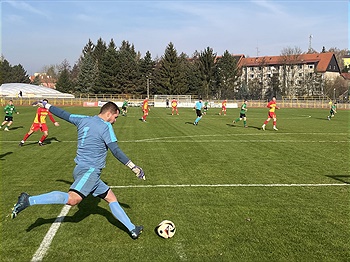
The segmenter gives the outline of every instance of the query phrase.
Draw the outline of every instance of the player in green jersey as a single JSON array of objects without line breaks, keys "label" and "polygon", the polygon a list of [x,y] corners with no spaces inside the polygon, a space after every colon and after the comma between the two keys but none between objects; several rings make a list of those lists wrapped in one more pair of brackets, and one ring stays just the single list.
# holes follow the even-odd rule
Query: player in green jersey
[{"label": "player in green jersey", "polygon": [[336,101],[333,105],[332,102],[330,102],[330,107],[331,105],[330,110],[330,115],[328,116],[327,117],[328,120],[332,120],[330,119],[335,116],[335,113],[337,113],[337,105]]},{"label": "player in green jersey", "polygon": [[4,129],[5,131],[9,131],[9,127],[12,125],[13,121],[13,114],[14,112],[18,114],[20,113],[16,110],[16,109],[14,105],[12,100],[9,100],[8,106],[7,104],[4,109],[5,115],[4,121],[2,123],[0,127],[0,129],[6,124],[7,124],[5,128]]},{"label": "player in green jersey", "polygon": [[127,114],[128,100],[127,99],[123,102],[122,107],[122,115],[124,116],[128,115]]},{"label": "player in green jersey", "polygon": [[244,127],[249,127],[247,126],[246,117],[246,111],[248,110],[247,107],[247,100],[244,100],[244,102],[241,106],[240,111],[240,117],[233,121],[233,125],[234,124],[237,122],[241,121],[243,118]]}]

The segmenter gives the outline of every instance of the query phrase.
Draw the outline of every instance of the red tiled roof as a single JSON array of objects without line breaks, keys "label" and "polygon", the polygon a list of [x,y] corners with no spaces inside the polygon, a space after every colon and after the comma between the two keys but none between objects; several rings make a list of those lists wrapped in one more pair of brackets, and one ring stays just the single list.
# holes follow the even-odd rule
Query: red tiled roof
[{"label": "red tiled roof", "polygon": [[350,73],[341,73],[341,76],[346,80],[350,80]]}]

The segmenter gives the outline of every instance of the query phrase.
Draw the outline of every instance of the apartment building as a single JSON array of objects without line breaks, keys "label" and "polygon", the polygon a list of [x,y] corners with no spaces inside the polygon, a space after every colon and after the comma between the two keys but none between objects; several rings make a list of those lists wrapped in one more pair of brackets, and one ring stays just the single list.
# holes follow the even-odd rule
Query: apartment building
[{"label": "apartment building", "polygon": [[304,54],[284,56],[243,57],[239,62],[239,66],[242,70],[241,81],[249,87],[253,83],[260,85],[263,93],[273,85],[277,85],[283,94],[291,97],[298,96],[308,96],[323,95],[324,82],[328,80],[333,80],[340,75],[340,69],[335,56],[334,53],[326,52],[324,53]]}]

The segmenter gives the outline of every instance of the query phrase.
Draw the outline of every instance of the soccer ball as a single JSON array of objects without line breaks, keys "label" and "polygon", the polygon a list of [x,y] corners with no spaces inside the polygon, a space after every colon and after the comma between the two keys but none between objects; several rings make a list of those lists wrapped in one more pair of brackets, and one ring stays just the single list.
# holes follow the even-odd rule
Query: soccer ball
[{"label": "soccer ball", "polygon": [[159,223],[159,224],[156,228],[156,232],[158,235],[159,236],[166,239],[169,238],[173,237],[176,231],[176,229],[175,225],[172,221],[168,220],[163,220],[163,221]]}]

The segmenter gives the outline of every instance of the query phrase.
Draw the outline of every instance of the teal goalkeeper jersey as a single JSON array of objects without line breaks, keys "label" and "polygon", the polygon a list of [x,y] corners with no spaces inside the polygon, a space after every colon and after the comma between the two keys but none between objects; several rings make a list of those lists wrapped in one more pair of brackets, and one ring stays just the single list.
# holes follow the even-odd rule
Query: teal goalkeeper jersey
[{"label": "teal goalkeeper jersey", "polygon": [[246,108],[247,106],[244,102],[241,107],[240,113],[243,114],[247,113],[246,112]]}]

